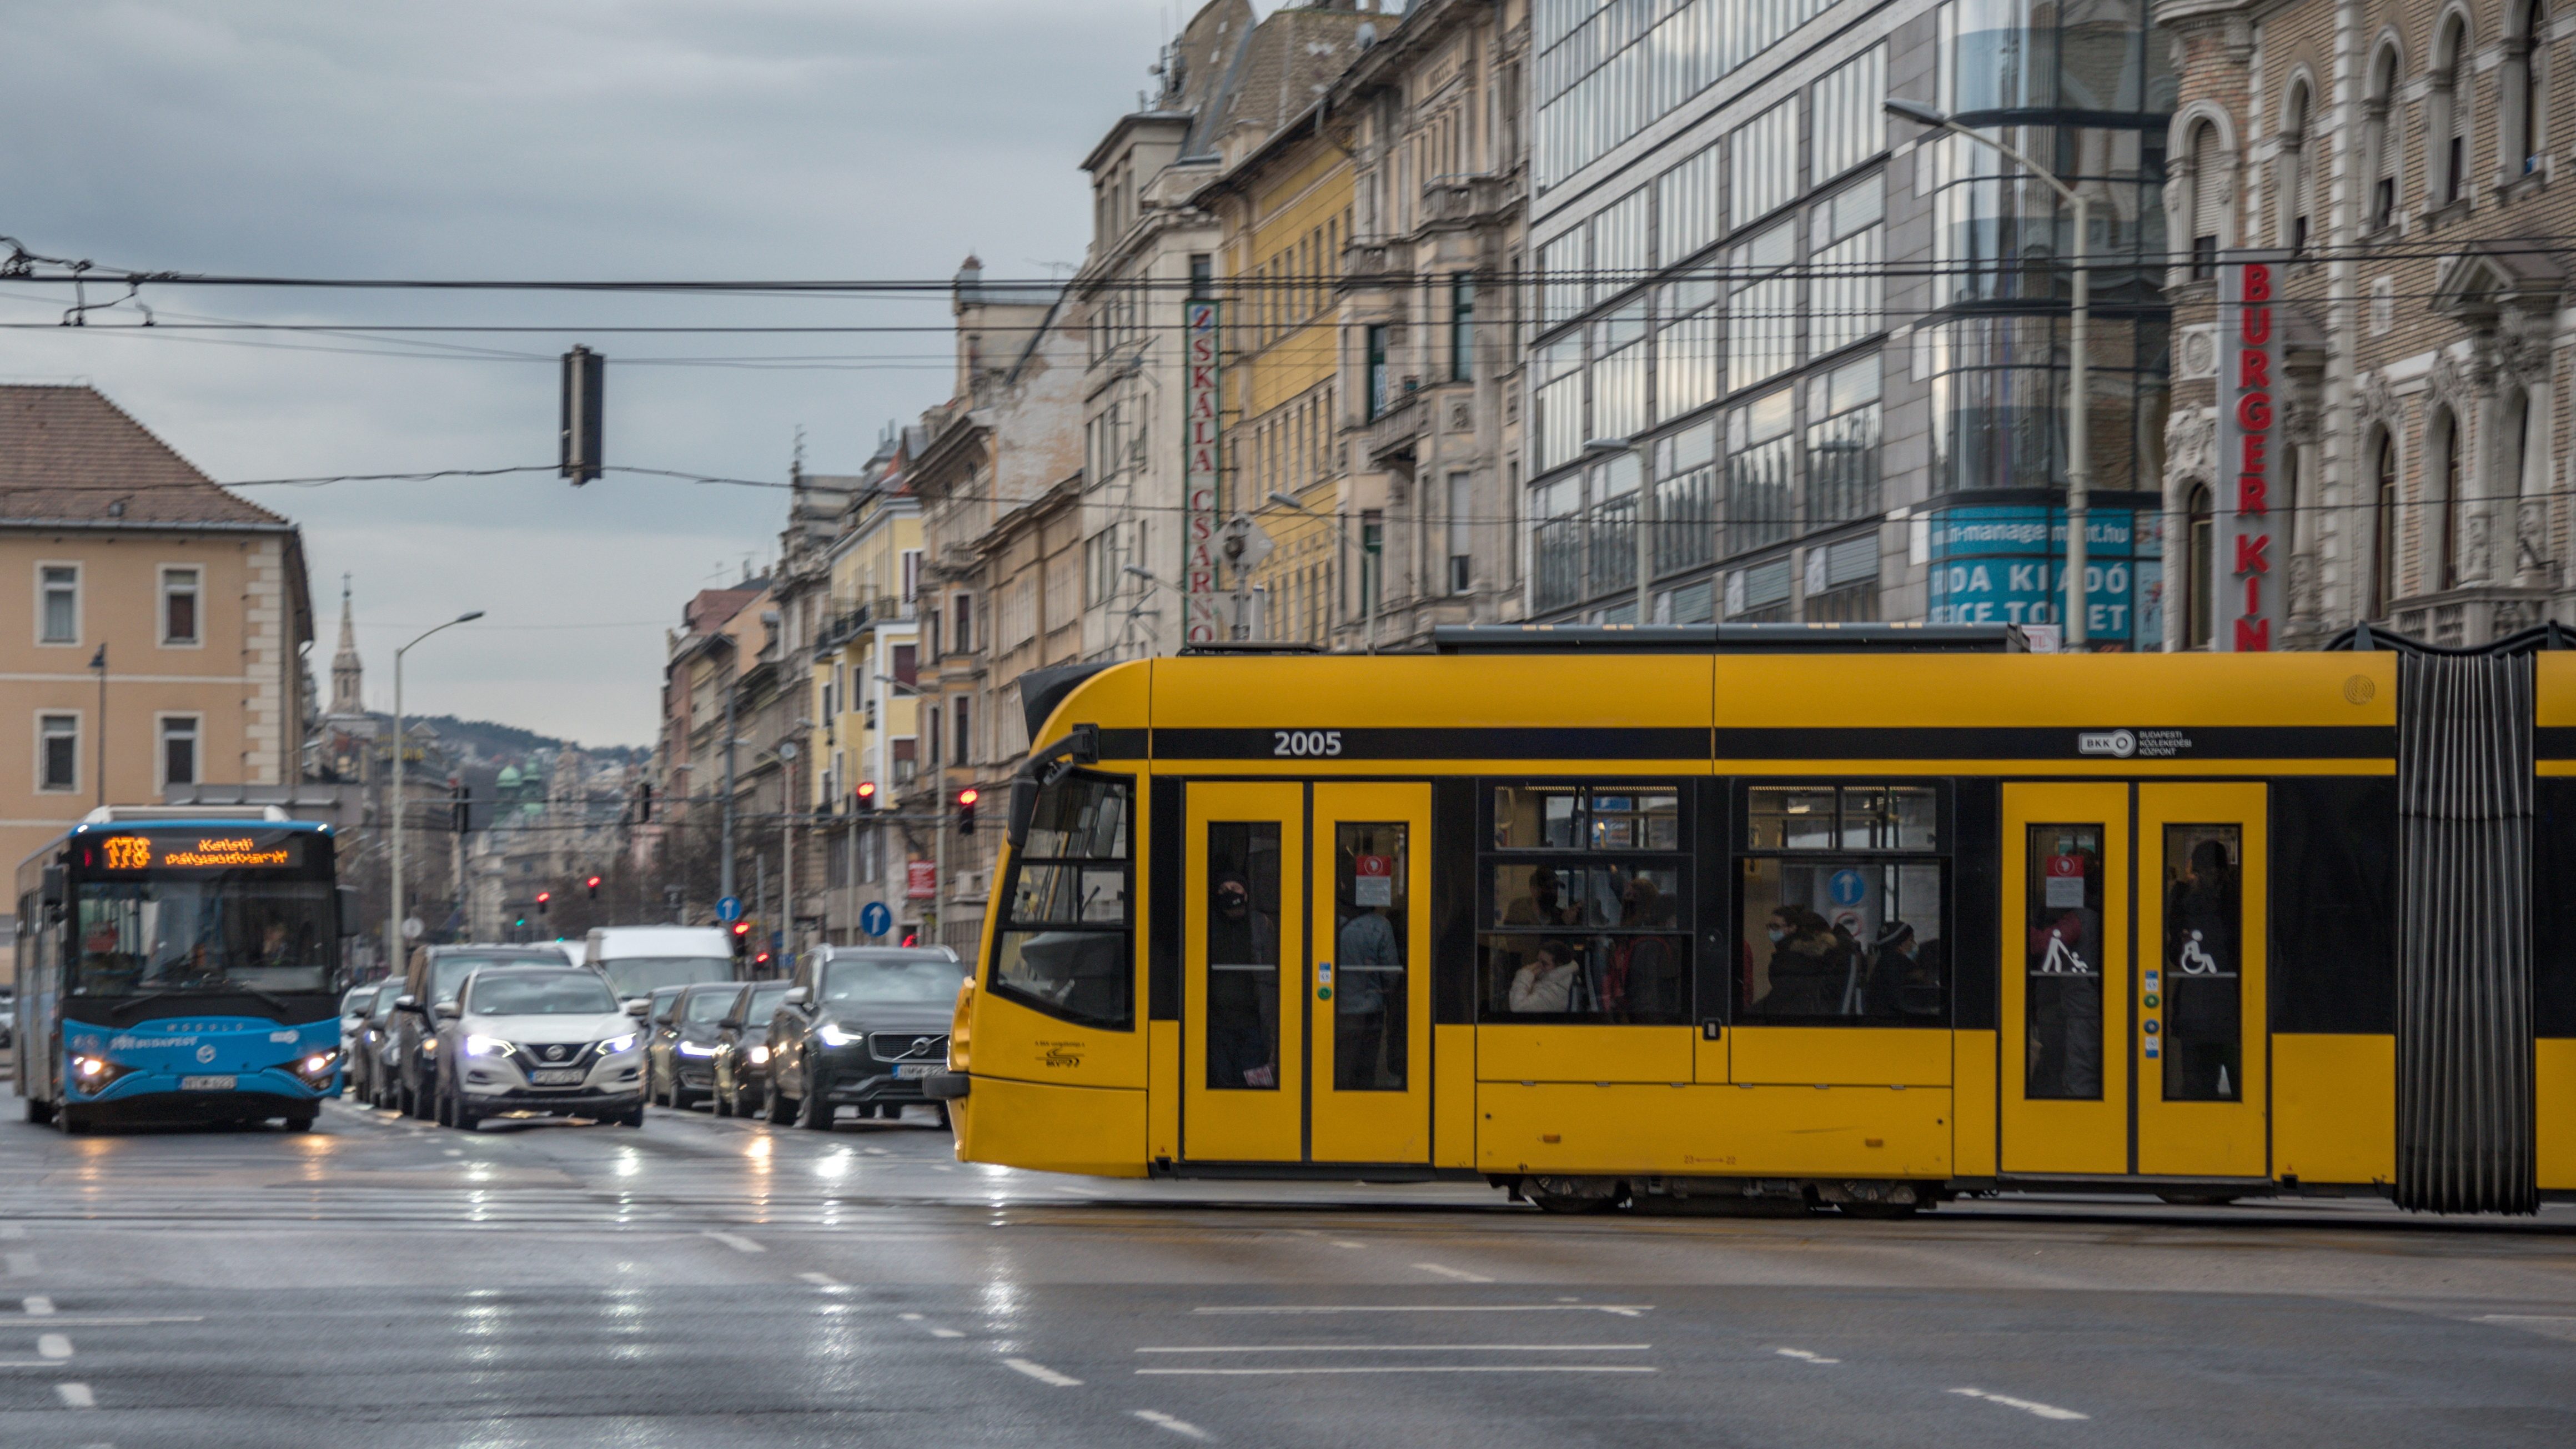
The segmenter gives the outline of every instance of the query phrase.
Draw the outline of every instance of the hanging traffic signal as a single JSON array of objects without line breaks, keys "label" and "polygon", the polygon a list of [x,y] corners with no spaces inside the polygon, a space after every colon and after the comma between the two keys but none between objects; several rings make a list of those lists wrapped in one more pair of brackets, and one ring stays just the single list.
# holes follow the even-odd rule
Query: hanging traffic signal
[{"label": "hanging traffic signal", "polygon": [[852,791],[857,809],[872,808],[877,789],[874,781],[860,781]]},{"label": "hanging traffic signal", "polygon": [[975,829],[976,807],[981,791],[971,786],[958,790],[956,797],[958,831],[962,835],[972,834]]},{"label": "hanging traffic signal", "polygon": [[540,891],[535,898],[539,914],[542,918],[548,913],[550,905],[551,891]]},{"label": "hanging traffic signal", "polygon": [[559,473],[577,486],[601,477],[604,357],[579,345],[562,356]]},{"label": "hanging traffic signal", "polygon": [[592,874],[585,882],[589,898],[595,901],[603,878],[596,874]]}]

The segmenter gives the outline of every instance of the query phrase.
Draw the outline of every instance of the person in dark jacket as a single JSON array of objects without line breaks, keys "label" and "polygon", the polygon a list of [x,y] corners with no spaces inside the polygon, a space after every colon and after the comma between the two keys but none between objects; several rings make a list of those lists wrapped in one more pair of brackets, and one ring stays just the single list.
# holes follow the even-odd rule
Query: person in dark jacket
[{"label": "person in dark jacket", "polygon": [[1849,963],[1831,925],[1810,909],[1786,904],[1774,910],[1765,931],[1773,945],[1768,989],[1753,1008],[1757,1014],[1771,1016],[1818,1016],[1834,1014],[1844,993]]},{"label": "person in dark jacket", "polygon": [[1277,1086],[1275,1055],[1278,996],[1276,923],[1253,907],[1248,884],[1243,876],[1230,873],[1217,878],[1207,930],[1209,1087],[1216,1088],[1268,1088]]}]

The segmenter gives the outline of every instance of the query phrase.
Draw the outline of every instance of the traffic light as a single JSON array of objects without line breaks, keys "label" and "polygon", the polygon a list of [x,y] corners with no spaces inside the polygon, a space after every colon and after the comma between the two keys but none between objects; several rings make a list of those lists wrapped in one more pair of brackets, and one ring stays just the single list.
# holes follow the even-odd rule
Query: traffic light
[{"label": "traffic light", "polygon": [[543,917],[548,914],[550,905],[551,891],[540,891],[535,898],[539,915]]},{"label": "traffic light", "polygon": [[737,919],[729,927],[732,940],[733,952],[738,960],[746,956],[748,948],[748,939],[751,928],[749,921]]},{"label": "traffic light", "polygon": [[589,898],[594,901],[597,899],[599,888],[602,882],[602,877],[596,874],[588,876],[585,883]]},{"label": "traffic light", "polygon": [[972,834],[975,830],[976,806],[980,796],[980,790],[970,786],[959,790],[956,795],[957,821],[958,832],[962,835]]},{"label": "traffic light", "polygon": [[873,807],[877,787],[874,781],[860,781],[854,788],[853,793],[856,809],[865,810]]},{"label": "traffic light", "polygon": [[559,474],[578,486],[601,476],[604,357],[579,345],[562,357]]}]

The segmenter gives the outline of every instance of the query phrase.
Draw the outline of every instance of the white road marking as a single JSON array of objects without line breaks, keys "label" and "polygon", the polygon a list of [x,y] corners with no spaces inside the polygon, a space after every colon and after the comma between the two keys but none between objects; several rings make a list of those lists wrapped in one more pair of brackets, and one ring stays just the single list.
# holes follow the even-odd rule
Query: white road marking
[{"label": "white road marking", "polygon": [[451,1157],[461,1157],[463,1153],[462,1149],[449,1148],[444,1150],[444,1155]]},{"label": "white road marking", "polygon": [[1193,1439],[1205,1440],[1210,1437],[1205,1431],[1196,1426],[1169,1414],[1154,1410],[1135,1410],[1132,1415],[1146,1422]]},{"label": "white road marking", "polygon": [[1133,1351],[1140,1354],[1184,1354],[1300,1352],[1590,1352],[1649,1351],[1654,1345],[1646,1343],[1588,1343],[1580,1344],[1312,1344],[1140,1347]]},{"label": "white road marking", "polygon": [[900,1321],[913,1322],[920,1322],[924,1315],[914,1312],[906,1312],[899,1314]]},{"label": "white road marking", "polygon": [[40,1336],[37,1350],[43,1358],[56,1361],[70,1359],[73,1355],[73,1346],[68,1336],[58,1333],[51,1333]]},{"label": "white road marking", "polygon": [[2088,1420],[2090,1416],[2080,1412],[2020,1398],[1991,1392],[1972,1387],[1962,1387],[1949,1390],[1951,1394],[1979,1399],[2020,1410],[2042,1418],[2063,1421],[2075,1421]]},{"label": "white road marking", "polygon": [[1773,1350],[1778,1355],[1814,1364],[1838,1364],[1842,1361],[1837,1358],[1826,1357],[1807,1350],[1783,1347]]},{"label": "white road marking", "polygon": [[741,1235],[711,1229],[703,1231],[703,1236],[739,1252],[748,1254],[763,1253],[767,1251],[764,1245]]},{"label": "white road marking", "polygon": [[56,1310],[53,1300],[45,1296],[27,1296],[22,1301],[24,1312],[31,1316],[45,1316],[54,1314]]},{"label": "white road marking", "polygon": [[205,1321],[202,1315],[178,1316],[142,1316],[124,1317],[102,1316],[62,1316],[43,1314],[47,1327],[124,1327],[179,1323],[195,1323]]},{"label": "white road marking", "polygon": [[1329,1240],[1332,1246],[1345,1249],[1362,1249],[1366,1246],[1361,1242],[1342,1240]]},{"label": "white road marking", "polygon": [[1505,1365],[1424,1365],[1227,1368],[1150,1368],[1134,1370],[1139,1376],[1309,1376],[1313,1375],[1535,1373],[1584,1374],[1652,1374],[1660,1371],[1654,1366],[1509,1364]]},{"label": "white road marking", "polygon": [[1004,1359],[1005,1366],[1048,1385],[1061,1387],[1078,1386],[1082,1384],[1082,1380],[1056,1371],[1024,1358],[1013,1357]]},{"label": "white road marking", "polygon": [[941,1327],[935,1327],[928,1330],[934,1338],[951,1339],[961,1338],[965,1336],[962,1331]]},{"label": "white road marking", "polygon": [[828,1288],[840,1288],[846,1285],[820,1272],[807,1272],[799,1275],[802,1280],[819,1287]]},{"label": "white road marking", "polygon": [[1461,1281],[1477,1283],[1490,1283],[1496,1280],[1490,1277],[1434,1263],[1423,1262],[1410,1265],[1415,1268]]},{"label": "white road marking", "polygon": [[1466,1312],[1599,1312],[1633,1318],[1656,1307],[1650,1304],[1606,1304],[1554,1303],[1546,1304],[1474,1305],[1308,1305],[1286,1306],[1197,1306],[1191,1311],[1199,1315],[1321,1315],[1355,1313]]},{"label": "white road marking", "polygon": [[2553,1315],[2499,1314],[2479,1315],[2475,1321],[2486,1322],[2531,1323],[2567,1323],[2576,1324],[2576,1316]]},{"label": "white road marking", "polygon": [[66,1382],[55,1385],[57,1394],[66,1407],[78,1409],[87,1409],[96,1407],[95,1397],[89,1385],[77,1382]]}]

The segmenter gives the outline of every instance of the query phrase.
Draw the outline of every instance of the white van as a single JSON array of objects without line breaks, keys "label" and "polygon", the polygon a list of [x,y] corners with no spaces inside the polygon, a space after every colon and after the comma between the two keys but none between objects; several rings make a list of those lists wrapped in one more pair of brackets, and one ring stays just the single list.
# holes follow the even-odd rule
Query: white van
[{"label": "white van", "polygon": [[719,927],[662,926],[597,927],[588,932],[582,954],[583,963],[603,973],[621,1000],[645,999],[656,988],[738,980],[731,935]]}]

